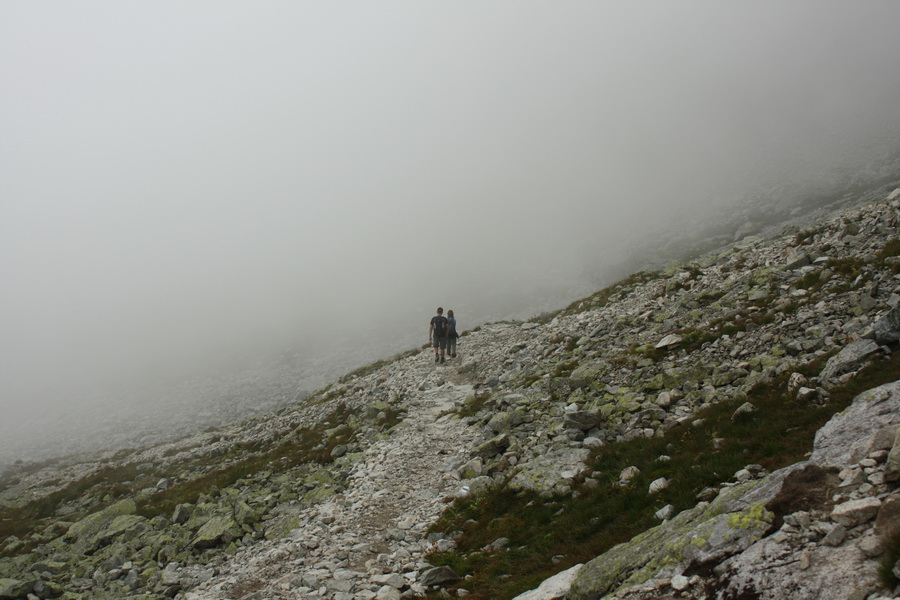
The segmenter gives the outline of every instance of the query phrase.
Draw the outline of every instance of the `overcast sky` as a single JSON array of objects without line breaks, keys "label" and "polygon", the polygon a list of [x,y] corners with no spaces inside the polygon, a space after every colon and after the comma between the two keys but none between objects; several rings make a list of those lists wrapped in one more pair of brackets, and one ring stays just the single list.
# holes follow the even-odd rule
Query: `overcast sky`
[{"label": "overcast sky", "polygon": [[0,3],[0,404],[6,411],[24,402],[40,403],[112,378],[142,377],[215,362],[221,355],[267,345],[320,343],[348,333],[354,344],[376,343],[385,328],[408,328],[419,344],[426,341],[427,321],[437,305],[464,307],[462,325],[502,309],[488,305],[496,292],[529,294],[537,284],[567,286],[629,235],[672,217],[733,201],[759,184],[802,182],[865,161],[895,145],[900,131],[900,3],[892,2],[493,2],[8,1]]}]

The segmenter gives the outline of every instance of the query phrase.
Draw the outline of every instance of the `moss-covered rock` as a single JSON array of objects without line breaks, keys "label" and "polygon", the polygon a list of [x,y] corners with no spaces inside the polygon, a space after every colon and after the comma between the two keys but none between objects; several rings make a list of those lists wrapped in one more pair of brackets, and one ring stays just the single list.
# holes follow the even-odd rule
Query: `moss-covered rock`
[{"label": "moss-covered rock", "polygon": [[546,494],[557,488],[560,483],[567,484],[579,473],[585,468],[584,462],[589,455],[589,450],[581,448],[563,448],[550,451],[526,463],[516,474],[510,484],[513,489],[524,489]]},{"label": "moss-covered rock", "polygon": [[[72,549],[79,554],[88,553],[97,549],[104,541],[109,539],[104,533],[120,516],[133,516],[136,512],[136,505],[133,499],[124,499],[102,510],[88,516],[72,525],[64,537],[66,541],[72,543]],[[117,530],[126,524],[120,520],[117,525]],[[130,526],[134,526],[134,521],[129,521]]]},{"label": "moss-covered rock", "polygon": [[240,528],[231,516],[218,516],[212,518],[205,524],[201,527],[192,541],[192,546],[199,549],[203,549],[230,542],[241,534]]},{"label": "moss-covered rock", "polygon": [[608,364],[604,361],[593,361],[591,362],[584,362],[572,371],[569,377],[569,381],[572,388],[582,388],[589,387],[596,382],[598,382],[608,369]]},{"label": "moss-covered rock", "polygon": [[4,578],[0,580],[0,600],[16,600],[24,597],[32,592],[34,583],[30,581],[25,581],[17,579]]},{"label": "moss-covered rock", "polygon": [[624,586],[628,587],[640,584],[653,577],[679,573],[691,566],[722,559],[743,550],[762,537],[771,526],[774,515],[765,509],[762,502],[747,503],[743,498],[757,486],[757,481],[724,490],[712,504],[683,512],[669,522],[651,529],[627,542],[616,546],[604,554],[586,564],[573,583],[570,597],[574,600],[596,600]]}]

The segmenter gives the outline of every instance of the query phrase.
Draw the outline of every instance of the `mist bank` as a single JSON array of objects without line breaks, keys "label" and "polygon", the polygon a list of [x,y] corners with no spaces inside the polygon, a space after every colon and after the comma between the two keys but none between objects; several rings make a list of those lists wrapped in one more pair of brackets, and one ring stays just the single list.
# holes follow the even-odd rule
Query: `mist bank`
[{"label": "mist bank", "polygon": [[462,327],[554,309],[644,265],[682,257],[773,219],[790,218],[790,207],[841,194],[895,171],[900,138],[898,3],[760,2],[744,7],[656,3],[628,6],[518,2],[472,8],[462,5],[323,6],[275,2],[263,10],[238,3],[109,7],[92,1],[49,9],[39,2],[0,7],[0,254],[0,400],[9,445],[19,449],[53,445],[62,435],[46,423],[91,422],[95,414],[126,426],[95,437],[127,437],[159,411],[217,412],[214,403],[270,407],[353,367],[426,341],[427,321],[437,306],[455,309]]},{"label": "mist bank", "polygon": [[[147,446],[214,427],[226,427],[255,417],[266,418],[300,402],[312,391],[324,387],[357,368],[422,345],[427,341],[427,324],[434,309],[421,304],[404,314],[386,313],[360,324],[357,332],[342,330],[330,338],[313,341],[300,336],[287,343],[247,346],[241,352],[221,353],[190,365],[181,371],[164,371],[165,376],[132,378],[116,386],[97,387],[90,393],[72,394],[47,406],[36,403],[6,411],[0,430],[0,464],[49,459],[67,454]],[[659,269],[741,240],[750,235],[774,235],[788,226],[802,227],[846,205],[879,200],[900,181],[900,160],[896,159],[865,172],[867,176],[845,179],[824,195],[811,190],[792,203],[780,197],[760,198],[714,213],[706,212],[706,220],[648,231],[638,241],[624,242],[618,251],[597,259],[598,263],[570,279],[532,279],[515,286],[491,286],[453,306],[464,331],[490,322],[527,319],[561,308],[640,269]],[[459,350],[463,359],[470,350],[464,337]]]}]

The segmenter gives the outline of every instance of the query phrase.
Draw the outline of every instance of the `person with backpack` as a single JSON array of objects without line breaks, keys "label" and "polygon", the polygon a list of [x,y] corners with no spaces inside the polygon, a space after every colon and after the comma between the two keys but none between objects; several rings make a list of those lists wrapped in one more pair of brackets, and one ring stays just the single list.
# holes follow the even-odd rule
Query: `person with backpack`
[{"label": "person with backpack", "polygon": [[435,363],[444,363],[447,340],[448,326],[447,318],[443,316],[443,307],[438,307],[436,316],[432,317],[429,327],[429,339],[435,351]]},{"label": "person with backpack", "polygon": [[457,340],[459,337],[456,327],[457,322],[454,316],[453,310],[448,310],[447,315],[448,328],[447,339],[447,356],[454,358],[457,356],[456,350],[457,348]]}]

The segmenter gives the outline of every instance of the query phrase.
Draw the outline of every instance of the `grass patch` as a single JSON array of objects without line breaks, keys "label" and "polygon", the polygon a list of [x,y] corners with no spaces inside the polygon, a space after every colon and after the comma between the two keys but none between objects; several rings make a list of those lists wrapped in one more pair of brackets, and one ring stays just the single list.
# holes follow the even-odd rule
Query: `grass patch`
[{"label": "grass patch", "polygon": [[884,546],[884,553],[879,564],[878,573],[879,580],[884,587],[892,591],[900,582],[894,572],[894,567],[900,559],[900,527],[895,528],[882,538]]},{"label": "grass patch", "polygon": [[[590,463],[599,484],[576,483],[576,494],[546,498],[500,485],[477,496],[455,501],[436,524],[433,531],[461,532],[455,552],[432,555],[429,560],[436,565],[450,564],[461,576],[472,576],[459,584],[470,591],[471,600],[506,599],[537,586],[540,581],[576,563],[587,561],[656,524],[654,512],[668,503],[680,511],[695,506],[698,492],[729,480],[736,471],[753,462],[772,470],[803,460],[812,447],[815,432],[836,413],[848,406],[855,396],[869,388],[900,378],[900,358],[893,357],[874,363],[841,388],[832,390],[828,404],[816,407],[794,400],[785,391],[788,374],[754,388],[747,399],[759,409],[747,418],[732,421],[733,412],[745,399],[725,401],[697,413],[698,425],[688,425],[668,431],[664,436],[610,444],[600,450]],[[623,468],[634,465],[642,470],[627,489],[613,486]],[[671,486],[654,496],[646,494],[650,481],[662,476],[670,478]],[[500,537],[509,538],[509,551],[489,551],[484,549]],[[811,376],[823,367],[820,362],[800,370]],[[666,463],[657,460],[662,454],[671,457]],[[554,566],[551,557],[562,557]]]},{"label": "grass patch", "polygon": [[882,261],[888,258],[893,257],[900,256],[900,238],[895,238],[888,241],[877,255],[877,258]]},{"label": "grass patch", "polygon": [[[775,311],[741,311],[741,312],[712,320],[702,328],[687,328],[674,331],[674,333],[682,336],[682,342],[671,349],[675,350],[683,350],[689,353],[699,349],[706,343],[710,343],[725,335],[734,336],[753,327],[758,327],[772,323],[776,320]],[[667,353],[670,349],[663,348],[659,350],[654,349],[653,354],[647,357],[660,360],[660,352]],[[765,299],[756,302],[765,303]]]},{"label": "grass patch", "polygon": [[599,308],[607,304],[614,296],[628,292],[636,286],[652,281],[661,277],[661,273],[649,271],[639,271],[625,278],[618,282],[582,299],[576,300],[562,310],[544,314],[532,321],[542,323],[548,323],[558,316],[566,316],[580,313],[586,310]]},{"label": "grass patch", "polygon": [[169,516],[180,503],[196,503],[199,497],[213,488],[224,488],[234,485],[239,479],[251,478],[258,472],[272,469],[275,465],[282,471],[307,463],[327,464],[334,461],[330,453],[336,446],[348,443],[353,436],[353,429],[344,425],[354,412],[342,403],[323,421],[314,427],[297,429],[279,443],[268,448],[257,443],[257,447],[236,446],[236,452],[244,458],[191,480],[181,482],[138,501],[138,514],[150,518],[160,515]]},{"label": "grass patch", "polygon": [[811,271],[798,278],[794,284],[796,288],[807,290],[811,292],[815,292],[823,286],[826,281],[821,276],[821,271]]},{"label": "grass patch", "polygon": [[531,387],[535,383],[543,379],[541,375],[535,374],[531,374],[522,378],[520,383],[520,387],[525,388]]},{"label": "grass patch", "polygon": [[808,245],[812,243],[817,235],[825,231],[826,227],[822,225],[821,227],[813,228],[800,231],[794,237],[794,245]]},{"label": "grass patch", "polygon": [[483,409],[492,396],[488,393],[484,392],[472,396],[466,399],[464,405],[458,412],[460,417],[471,417],[476,415]]},{"label": "grass patch", "polygon": [[421,351],[418,347],[396,355],[390,358],[379,360],[370,364],[359,368],[341,377],[337,383],[346,384],[354,379],[369,375],[384,367],[402,359],[408,358],[417,354]]},{"label": "grass patch", "polygon": [[828,261],[825,266],[834,272],[845,277],[853,276],[857,274],[864,264],[863,261],[857,258],[836,258]]},{"label": "grass patch", "polygon": [[[104,508],[123,495],[151,484],[157,480],[158,474],[150,472],[139,472],[135,463],[122,466],[104,468],[93,474],[74,482],[63,488],[31,502],[21,507],[8,507],[0,510],[0,541],[12,535],[22,539],[45,528],[52,523],[59,508],[68,503],[89,496],[101,499],[108,497],[110,501],[94,503],[91,512]],[[28,551],[34,546],[29,543],[24,549],[17,550],[16,555]]]},{"label": "grass patch", "polygon": [[573,360],[569,361],[560,363],[556,366],[551,374],[552,377],[566,377],[570,376],[573,371],[579,366],[580,362],[577,360]]}]

